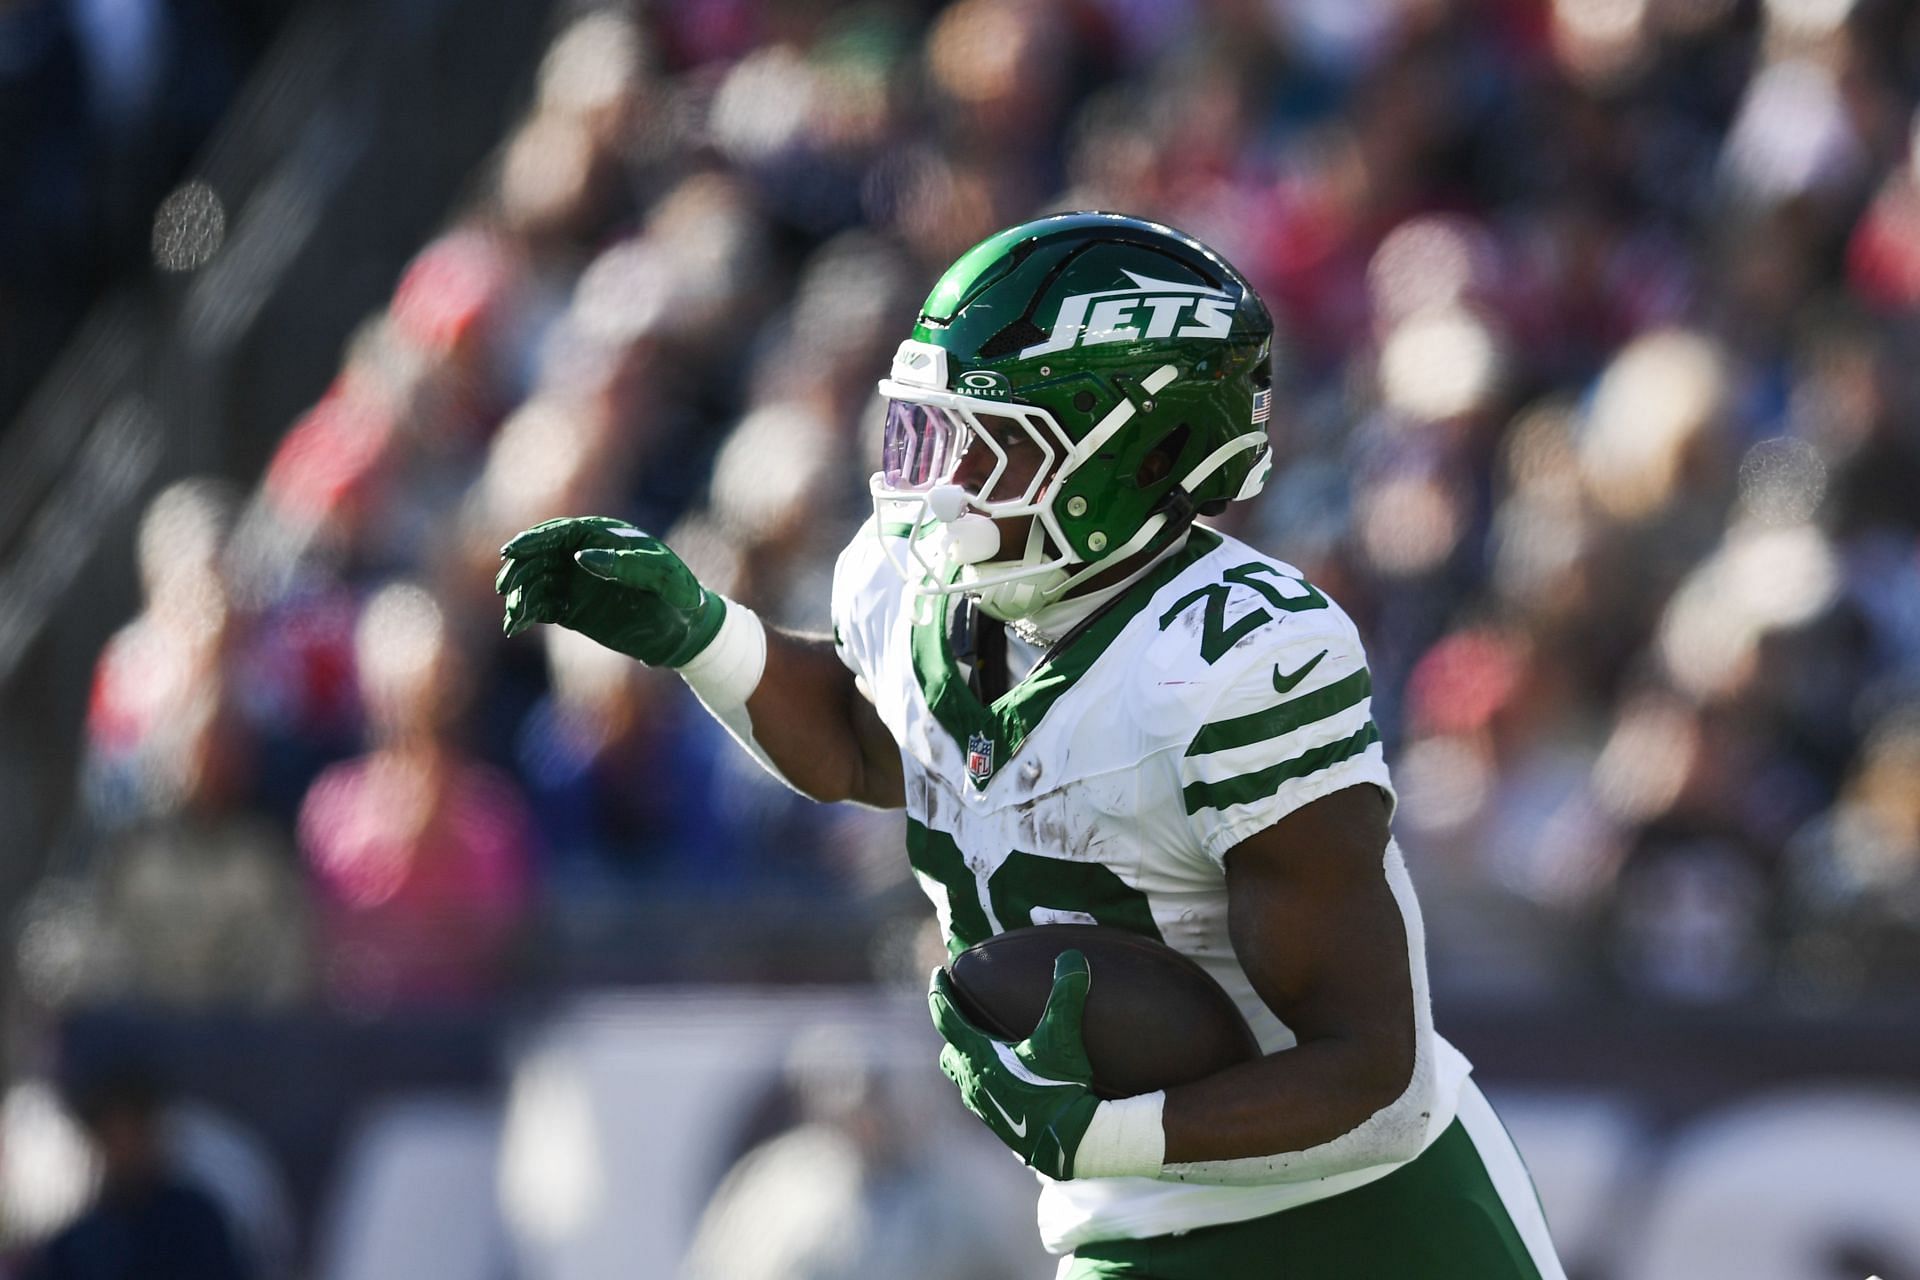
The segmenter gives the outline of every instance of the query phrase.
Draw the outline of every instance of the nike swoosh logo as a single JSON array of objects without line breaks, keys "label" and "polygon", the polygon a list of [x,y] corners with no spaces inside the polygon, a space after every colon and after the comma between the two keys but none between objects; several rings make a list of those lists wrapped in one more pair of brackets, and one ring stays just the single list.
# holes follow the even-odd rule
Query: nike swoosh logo
[{"label": "nike swoosh logo", "polygon": [[990,1092],[986,1092],[986,1096],[1007,1123],[1016,1138],[1022,1138],[1026,1136],[1028,1127],[1024,1117],[1017,1123],[1014,1119]]},{"label": "nike swoosh logo", "polygon": [[1274,665],[1273,686],[1276,692],[1283,693],[1289,692],[1301,682],[1328,653],[1325,649],[1292,673],[1283,675],[1278,665]]}]

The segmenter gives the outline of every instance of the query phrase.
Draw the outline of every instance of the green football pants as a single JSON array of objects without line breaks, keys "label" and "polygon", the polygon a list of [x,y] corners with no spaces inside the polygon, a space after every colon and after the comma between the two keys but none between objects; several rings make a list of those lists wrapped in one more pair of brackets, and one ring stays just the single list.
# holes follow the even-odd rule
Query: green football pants
[{"label": "green football pants", "polygon": [[1107,1241],[1082,1245],[1062,1263],[1057,1280],[1503,1280],[1564,1280],[1533,1186],[1508,1135],[1470,1078],[1464,1086],[1458,1118],[1417,1158],[1383,1178],[1356,1189],[1264,1217],[1145,1239]]}]

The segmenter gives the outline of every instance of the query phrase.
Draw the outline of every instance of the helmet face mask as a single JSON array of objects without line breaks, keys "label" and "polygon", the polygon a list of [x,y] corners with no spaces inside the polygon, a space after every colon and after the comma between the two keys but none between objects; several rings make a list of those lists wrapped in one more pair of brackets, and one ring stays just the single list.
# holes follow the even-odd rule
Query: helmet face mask
[{"label": "helmet face mask", "polygon": [[[992,515],[1025,513],[1009,506],[1028,507],[1037,499],[1056,462],[1071,449],[1071,443],[1045,409],[998,403],[887,382],[880,384],[887,401],[881,477],[889,493],[905,495],[956,483],[963,466],[978,470],[974,459],[982,454],[992,457],[991,472],[968,490],[975,509]],[[1010,448],[1022,457],[1010,457]]]},{"label": "helmet face mask", "polygon": [[[1020,582],[1041,586],[1062,576],[1073,560],[1046,496],[1073,444],[1045,409],[916,387],[887,380],[879,387],[888,400],[882,470],[871,478],[871,494],[884,519],[904,520],[910,529],[905,547],[912,569],[887,547],[896,569],[926,594],[975,593]],[[1002,549],[995,522],[1033,517],[1025,547],[1012,562],[988,560]]]},{"label": "helmet face mask", "polygon": [[[991,612],[1015,618],[1060,598],[1079,583],[1143,550],[1165,545],[1195,513],[1258,492],[1267,464],[1266,415],[1271,323],[1256,294],[1229,265],[1197,242],[1165,226],[1109,214],[1074,214],[1038,220],[1000,233],[968,252],[938,281],[880,390],[889,402],[883,465],[870,487],[883,524],[907,522],[906,564],[888,539],[890,558],[919,592],[979,594]],[[974,523],[1032,516],[1026,547],[999,557],[998,537]],[[1016,582],[1025,590],[987,590]]]}]

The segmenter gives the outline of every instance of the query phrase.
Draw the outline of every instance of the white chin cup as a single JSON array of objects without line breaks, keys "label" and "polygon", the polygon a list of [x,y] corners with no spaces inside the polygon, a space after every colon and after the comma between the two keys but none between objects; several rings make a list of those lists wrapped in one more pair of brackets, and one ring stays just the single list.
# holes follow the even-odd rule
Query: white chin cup
[{"label": "white chin cup", "polygon": [[964,514],[955,519],[941,523],[938,532],[946,544],[945,557],[950,564],[973,565],[990,561],[1000,552],[1001,540],[999,528],[992,519],[978,514]]},{"label": "white chin cup", "polygon": [[1017,622],[1039,610],[1045,603],[1043,593],[1060,585],[1068,577],[1064,570],[1054,570],[1035,578],[999,583],[967,593],[975,598],[982,612],[1002,622]]},{"label": "white chin cup", "polygon": [[[981,610],[989,616],[1004,622],[1014,622],[1030,615],[1045,604],[1047,594],[1058,589],[1070,577],[1066,568],[1055,568],[1018,580],[1001,582],[975,588],[968,585],[968,578],[978,576],[969,565],[962,569],[957,581],[965,592],[976,599]],[[1044,546],[1044,533],[1037,517],[1031,524],[1024,558],[1029,564],[1038,562]]]},{"label": "white chin cup", "polygon": [[999,529],[992,519],[969,509],[971,495],[961,486],[949,484],[935,487],[926,496],[926,509],[940,524],[945,543],[945,557],[950,564],[969,565],[990,561],[999,553],[1001,541]]}]

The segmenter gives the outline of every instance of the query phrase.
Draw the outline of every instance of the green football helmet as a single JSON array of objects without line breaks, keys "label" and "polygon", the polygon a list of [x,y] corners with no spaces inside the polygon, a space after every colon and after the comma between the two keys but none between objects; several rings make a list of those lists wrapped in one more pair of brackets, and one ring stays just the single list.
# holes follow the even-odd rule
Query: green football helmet
[{"label": "green football helmet", "polygon": [[[884,544],[897,569],[922,593],[977,595],[985,612],[1009,621],[1029,616],[1114,564],[1170,542],[1193,518],[1259,492],[1271,464],[1266,425],[1270,404],[1272,322],[1263,303],[1236,269],[1194,238],[1163,225],[1117,214],[1086,212],[1041,218],[998,233],[968,251],[937,282],[879,389],[888,406],[881,468],[870,484]],[[1025,547],[1002,548],[996,520],[1032,515]]]}]

